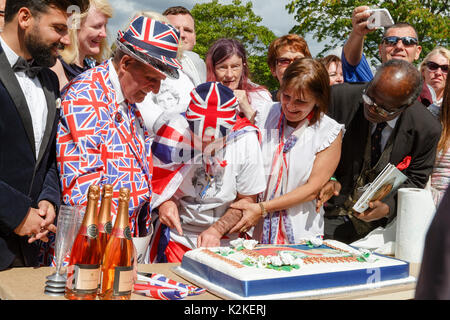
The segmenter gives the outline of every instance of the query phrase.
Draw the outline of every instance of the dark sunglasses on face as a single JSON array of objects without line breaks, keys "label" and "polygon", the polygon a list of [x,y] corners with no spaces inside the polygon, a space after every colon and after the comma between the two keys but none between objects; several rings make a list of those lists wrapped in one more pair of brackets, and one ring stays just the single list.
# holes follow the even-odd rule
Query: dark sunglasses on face
[{"label": "dark sunglasses on face", "polygon": [[419,44],[417,38],[406,36],[408,37],[387,36],[389,37],[383,37],[383,42],[388,45],[395,45],[401,40],[404,46],[410,46]]},{"label": "dark sunglasses on face", "polygon": [[449,65],[440,65],[434,62],[430,61],[426,62],[426,65],[429,70],[434,71],[438,70],[438,68],[441,68],[442,72],[447,73],[448,73],[449,67]]}]

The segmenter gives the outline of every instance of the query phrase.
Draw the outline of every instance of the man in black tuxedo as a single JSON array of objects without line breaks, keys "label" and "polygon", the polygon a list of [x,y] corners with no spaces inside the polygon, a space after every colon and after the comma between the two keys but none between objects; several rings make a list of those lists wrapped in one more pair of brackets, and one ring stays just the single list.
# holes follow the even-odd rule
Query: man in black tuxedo
[{"label": "man in black tuxedo", "polygon": [[69,43],[67,23],[68,19],[67,8],[72,5],[77,5],[81,12],[85,10],[88,2],[84,0],[73,1],[41,0],[7,0],[5,8],[5,25],[0,37],[0,260],[0,270],[12,267],[38,265],[39,241],[48,241],[47,235],[49,231],[56,232],[54,221],[56,214],[56,207],[60,202],[59,179],[56,168],[55,138],[58,119],[57,110],[59,106],[59,84],[56,75],[47,68],[53,66],[58,55],[58,49]]},{"label": "man in black tuxedo", "polygon": [[397,192],[392,193],[382,200],[370,201],[369,209],[359,214],[351,209],[358,197],[357,189],[373,181],[385,166],[390,163],[396,166],[403,162],[405,168],[402,172],[409,178],[399,187],[425,187],[434,164],[437,144],[441,134],[441,125],[417,99],[422,89],[422,79],[418,70],[409,62],[394,59],[382,64],[372,81],[368,83],[349,83],[333,86],[329,113],[332,118],[345,125],[346,131],[343,139],[341,160],[334,176],[337,181],[332,180],[325,185],[319,196],[318,206],[336,193],[325,205],[325,237],[348,243],[358,240],[377,227],[384,226],[396,216]]}]

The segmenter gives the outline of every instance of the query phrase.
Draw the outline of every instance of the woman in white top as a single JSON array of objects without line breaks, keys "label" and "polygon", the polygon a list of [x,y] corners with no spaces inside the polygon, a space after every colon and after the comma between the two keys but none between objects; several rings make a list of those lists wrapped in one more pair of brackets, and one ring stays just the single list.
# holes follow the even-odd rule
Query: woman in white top
[{"label": "woman in white top", "polygon": [[252,82],[249,78],[249,69],[247,61],[246,52],[244,47],[238,40],[226,38],[223,38],[216,41],[209,49],[206,55],[207,81],[218,81],[233,90],[239,102],[239,111],[249,119],[258,121],[261,113],[265,113],[273,103],[271,96],[268,90],[263,87]]},{"label": "woman in white top", "polygon": [[256,225],[252,236],[263,243],[298,243],[299,240],[323,235],[323,208],[319,207],[316,212],[316,199],[323,185],[330,180],[340,160],[343,126],[324,114],[328,107],[330,91],[329,78],[327,71],[321,63],[311,58],[303,58],[295,61],[285,71],[280,90],[280,103],[274,104],[257,125],[262,129],[262,147],[265,169],[268,181],[266,190],[261,196],[261,202],[253,204],[237,202],[230,207],[243,210],[243,217],[230,232],[245,231]]}]

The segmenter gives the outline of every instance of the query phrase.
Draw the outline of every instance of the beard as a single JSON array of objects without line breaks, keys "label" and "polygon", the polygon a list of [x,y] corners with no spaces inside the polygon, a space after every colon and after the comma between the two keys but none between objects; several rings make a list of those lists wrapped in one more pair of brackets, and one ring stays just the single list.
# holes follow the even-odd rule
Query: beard
[{"label": "beard", "polygon": [[40,39],[42,38],[35,26],[29,34],[25,36],[24,41],[25,47],[32,57],[35,63],[40,66],[45,67],[51,67],[55,65],[57,59],[57,55],[52,52],[52,49],[56,48],[60,50],[64,49],[64,45],[59,42],[51,44],[50,45],[45,43]]}]

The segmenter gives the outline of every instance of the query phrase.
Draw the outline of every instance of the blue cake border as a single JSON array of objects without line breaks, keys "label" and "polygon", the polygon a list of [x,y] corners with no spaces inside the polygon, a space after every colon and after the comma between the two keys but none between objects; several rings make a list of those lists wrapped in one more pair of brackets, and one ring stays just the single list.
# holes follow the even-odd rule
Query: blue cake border
[{"label": "blue cake border", "polygon": [[392,266],[379,267],[356,270],[344,271],[287,277],[272,279],[264,279],[260,280],[244,281],[236,279],[223,272],[219,271],[200,263],[188,257],[184,256],[182,261],[181,268],[231,292],[240,296],[245,297],[260,296],[272,294],[278,294],[323,289],[366,284],[373,274],[372,270],[380,269],[380,282],[391,280],[403,279],[409,277],[409,263],[393,258],[388,258],[403,262],[403,264]]}]

